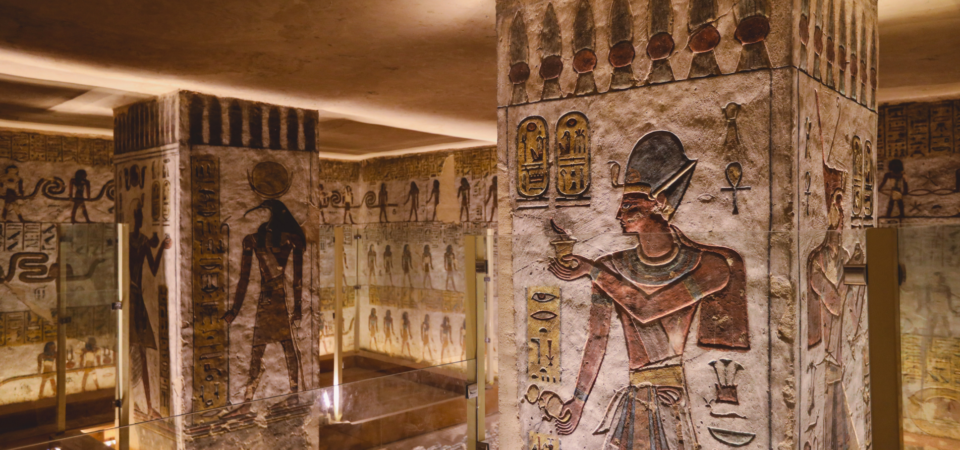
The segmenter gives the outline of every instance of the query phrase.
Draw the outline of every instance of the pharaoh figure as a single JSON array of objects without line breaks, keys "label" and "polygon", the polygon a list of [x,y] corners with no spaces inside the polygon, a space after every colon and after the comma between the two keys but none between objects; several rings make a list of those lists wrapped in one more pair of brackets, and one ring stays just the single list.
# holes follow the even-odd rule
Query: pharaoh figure
[{"label": "pharaoh figure", "polygon": [[376,308],[371,308],[371,311],[368,317],[368,330],[372,349],[376,351],[379,349],[378,340],[377,336],[379,332],[379,328],[378,319],[377,315]]},{"label": "pharaoh figure", "polygon": [[433,289],[432,282],[432,272],[433,266],[431,250],[429,245],[424,245],[422,257],[423,276],[422,283],[422,287],[425,289]]},{"label": "pharaoh figure", "polygon": [[402,283],[404,286],[413,287],[411,271],[413,270],[412,254],[411,253],[408,244],[404,244],[401,260],[401,266],[403,273],[403,278]]},{"label": "pharaoh figure", "polygon": [[[263,374],[262,359],[268,344],[279,343],[283,350],[291,393],[299,392],[300,357],[291,325],[298,329],[302,318],[303,270],[303,260],[306,238],[302,228],[283,202],[278,199],[268,198],[259,205],[246,212],[244,216],[258,210],[266,210],[269,214],[267,220],[260,225],[255,233],[245,236],[242,241],[242,257],[234,304],[221,318],[229,325],[240,313],[246,297],[254,256],[257,260],[260,277],[259,297],[257,301],[250,360],[249,379],[245,387],[244,404],[224,418],[247,414]],[[292,315],[288,312],[286,273],[292,255],[292,270],[293,310]],[[294,395],[275,406],[292,405],[298,403],[298,396]]]},{"label": "pharaoh figure", "polygon": [[432,215],[430,221],[436,221],[438,207],[440,200],[440,181],[435,179],[433,182],[432,189],[426,201],[429,204],[432,200],[433,204],[433,208]]},{"label": "pharaoh figure", "polygon": [[[147,407],[147,416],[153,418],[161,418],[160,414],[152,406],[152,399],[150,391],[150,377],[148,367],[147,349],[159,350],[147,311],[143,287],[143,268],[145,261],[151,274],[156,278],[164,252],[172,247],[172,238],[166,234],[162,244],[155,232],[150,239],[141,232],[143,221],[143,195],[140,199],[134,199],[133,208],[134,225],[129,238],[129,285],[131,309],[130,314],[130,332],[129,341],[131,357],[131,369],[134,381],[138,379],[142,381]],[[155,257],[152,249],[160,246]]]},{"label": "pharaoh figure", "polygon": [[367,266],[368,284],[372,285],[376,284],[377,253],[376,252],[373,244],[371,244],[368,251],[367,256]]},{"label": "pharaoh figure", "polygon": [[5,222],[8,221],[8,215],[16,215],[19,222],[24,222],[21,209],[22,205],[22,199],[25,195],[24,191],[23,180],[19,175],[19,168],[15,165],[10,165],[5,168],[5,172],[0,181],[0,189],[3,193],[4,206],[3,207],[1,220]]},{"label": "pharaoh figure", "polygon": [[383,320],[384,342],[384,351],[388,350],[387,344],[394,345],[394,337],[395,333],[393,324],[393,320],[391,310],[386,310]]},{"label": "pharaoh figure", "polygon": [[470,185],[468,181],[465,177],[461,178],[460,186],[458,189],[457,196],[460,201],[460,214],[459,219],[463,222],[469,222],[470,220],[469,210],[470,206]]},{"label": "pharaoh figure", "polygon": [[843,358],[842,353],[844,316],[849,290],[849,286],[843,283],[843,265],[851,260],[851,255],[842,245],[842,230],[844,226],[844,213],[843,206],[847,172],[828,166],[825,155],[822,162],[828,227],[823,242],[812,250],[807,259],[806,268],[807,290],[808,349],[814,349],[822,344],[824,348],[823,362],[814,366],[825,365],[823,372],[825,391],[824,395],[815,395],[811,397],[823,401],[823,448],[838,449],[849,448],[855,438],[842,383],[843,369]]},{"label": "pharaoh figure", "polygon": [[75,173],[75,177],[69,182],[69,198],[73,201],[73,205],[71,213],[71,223],[77,223],[76,217],[78,210],[82,211],[84,217],[87,223],[91,222],[85,203],[90,197],[90,193],[91,187],[90,183],[87,179],[87,174],[85,170],[81,169]]},{"label": "pharaoh figure", "polygon": [[[433,359],[432,348],[430,336],[431,325],[430,324],[430,314],[425,312],[423,321],[421,325],[421,341],[422,345],[421,350],[421,360],[432,361]],[[427,354],[429,354],[429,359],[427,359]]]},{"label": "pharaoh figure", "polygon": [[455,274],[457,270],[456,257],[452,245],[448,245],[444,254],[444,267],[446,274],[445,289],[451,291],[456,291]]},{"label": "pharaoh figure", "polygon": [[57,373],[56,369],[57,361],[57,347],[55,342],[47,342],[44,346],[43,352],[37,356],[38,372],[41,376],[41,386],[39,392],[38,399],[42,399],[45,387],[49,381],[53,395],[56,395],[57,385]]},{"label": "pharaoh figure", "polygon": [[419,205],[419,189],[415,181],[411,181],[410,189],[407,197],[403,204],[405,205],[410,202],[410,211],[408,217],[408,221],[419,221],[418,213]]},{"label": "pharaoh figure", "polygon": [[443,363],[445,353],[448,347],[452,346],[452,327],[448,316],[444,316],[441,325],[440,333],[441,343],[441,347],[440,362]]},{"label": "pharaoh figure", "polygon": [[683,366],[683,355],[690,327],[698,314],[697,342],[700,347],[747,351],[750,347],[744,262],[735,250],[695,243],[670,223],[690,183],[697,162],[687,158],[681,142],[673,133],[657,130],[644,136],[635,146],[628,160],[622,198],[616,217],[625,234],[635,234],[639,245],[594,260],[578,255],[568,255],[550,263],[549,270],[561,280],[570,281],[588,277],[592,286],[588,336],[573,396],[565,403],[556,426],[559,434],[571,434],[576,430],[604,359],[613,313],[621,319],[629,362],[629,385],[619,389],[606,409],[607,413],[595,433],[607,433],[605,449],[699,449],[689,414]]},{"label": "pharaoh figure", "polygon": [[393,284],[392,272],[393,268],[393,262],[391,246],[389,244],[385,246],[383,254],[383,261],[384,273],[387,279],[387,283],[392,286]]},{"label": "pharaoh figure", "polygon": [[400,336],[401,340],[401,356],[405,354],[409,357],[413,359],[410,341],[412,338],[412,328],[408,313],[409,312],[402,312],[402,320]]}]

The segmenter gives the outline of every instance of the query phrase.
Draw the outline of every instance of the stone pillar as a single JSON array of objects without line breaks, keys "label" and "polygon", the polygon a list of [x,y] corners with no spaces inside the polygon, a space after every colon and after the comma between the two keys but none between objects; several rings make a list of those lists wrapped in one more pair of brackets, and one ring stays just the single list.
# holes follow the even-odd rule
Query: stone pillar
[{"label": "stone pillar", "polygon": [[[605,442],[629,448],[868,448],[870,440],[864,291],[843,285],[837,268],[863,260],[863,228],[874,226],[876,116],[871,85],[875,77],[877,5],[873,0],[815,0],[799,2],[704,0],[576,0],[570,1],[500,0],[497,5],[499,137],[502,217],[501,266],[507,271],[500,284],[500,310],[517,312],[501,319],[501,448],[601,448]],[[571,252],[581,258],[552,261]]]},{"label": "stone pillar", "polygon": [[[229,408],[241,402],[304,391],[318,386],[316,299],[318,222],[317,205],[317,112],[188,92],[179,92],[116,110],[117,149],[115,159],[118,180],[117,220],[131,225],[130,248],[132,322],[131,353],[146,356],[133,396],[136,421],[152,416],[190,414],[181,424],[187,445],[204,446],[204,439],[231,429],[238,440],[256,439],[261,430],[255,421],[284,422],[277,448],[310,448],[304,425],[311,406],[290,401],[257,402],[253,407]],[[141,446],[151,439],[140,435]],[[149,401],[141,387],[149,387]],[[156,433],[168,431],[157,425]]]}]

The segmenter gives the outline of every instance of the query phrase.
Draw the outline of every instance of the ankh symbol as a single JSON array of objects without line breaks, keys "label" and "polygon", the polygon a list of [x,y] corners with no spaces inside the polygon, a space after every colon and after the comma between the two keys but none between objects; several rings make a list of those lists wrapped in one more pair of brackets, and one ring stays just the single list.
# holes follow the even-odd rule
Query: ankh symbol
[{"label": "ankh symbol", "polygon": [[742,165],[738,162],[733,162],[728,164],[725,171],[725,175],[730,187],[721,188],[721,191],[732,191],[733,201],[733,210],[732,214],[737,215],[739,214],[738,205],[738,191],[743,190],[750,190],[751,186],[739,186],[742,181],[743,171]]}]

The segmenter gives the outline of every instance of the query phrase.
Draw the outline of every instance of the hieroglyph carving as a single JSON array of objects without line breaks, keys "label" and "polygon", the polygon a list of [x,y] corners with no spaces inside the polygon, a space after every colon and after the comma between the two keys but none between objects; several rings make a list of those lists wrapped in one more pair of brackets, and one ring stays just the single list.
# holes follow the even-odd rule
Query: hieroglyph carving
[{"label": "hieroglyph carving", "polygon": [[[193,390],[194,412],[217,408],[228,405],[229,374],[227,349],[229,345],[227,324],[219,320],[226,309],[227,287],[225,276],[226,272],[229,230],[220,220],[220,174],[219,159],[209,155],[192,157],[191,197],[193,224],[192,284],[194,352]],[[217,418],[197,415],[197,423],[203,423]]]},{"label": "hieroglyph carving", "polygon": [[532,287],[527,289],[527,325],[528,347],[528,369],[529,379],[538,384],[556,383],[561,381],[560,349],[560,307],[561,303],[560,289],[553,287]]},{"label": "hieroglyph carving", "polygon": [[584,114],[577,112],[571,112],[561,117],[557,124],[556,133],[556,150],[557,172],[556,188],[559,194],[564,197],[575,199],[583,198],[590,186],[591,161],[590,132],[588,120]]},{"label": "hieroglyph carving", "polygon": [[547,189],[549,172],[548,165],[548,157],[549,139],[546,121],[540,117],[529,117],[520,123],[517,134],[516,158],[517,190],[521,197],[528,199],[536,199],[541,200]]}]

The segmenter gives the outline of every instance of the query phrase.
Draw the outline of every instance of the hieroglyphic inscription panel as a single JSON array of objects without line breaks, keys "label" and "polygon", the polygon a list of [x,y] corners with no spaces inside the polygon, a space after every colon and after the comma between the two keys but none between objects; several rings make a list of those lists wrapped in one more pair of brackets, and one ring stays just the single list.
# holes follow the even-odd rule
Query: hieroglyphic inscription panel
[{"label": "hieroglyphic inscription panel", "polygon": [[528,348],[528,371],[529,379],[536,380],[540,383],[556,383],[561,381],[560,340],[560,315],[561,293],[559,288],[539,286],[527,288],[527,326]]},{"label": "hieroglyphic inscription panel", "polygon": [[[194,385],[193,389],[194,411],[199,411],[226,406],[228,402],[227,332],[220,318],[225,313],[226,285],[224,277],[226,260],[226,237],[221,229],[220,206],[220,175],[218,158],[209,155],[193,156],[191,162],[192,170],[191,204],[193,211],[193,247],[192,270],[194,329]],[[205,419],[200,415],[197,419],[202,423]]]}]

